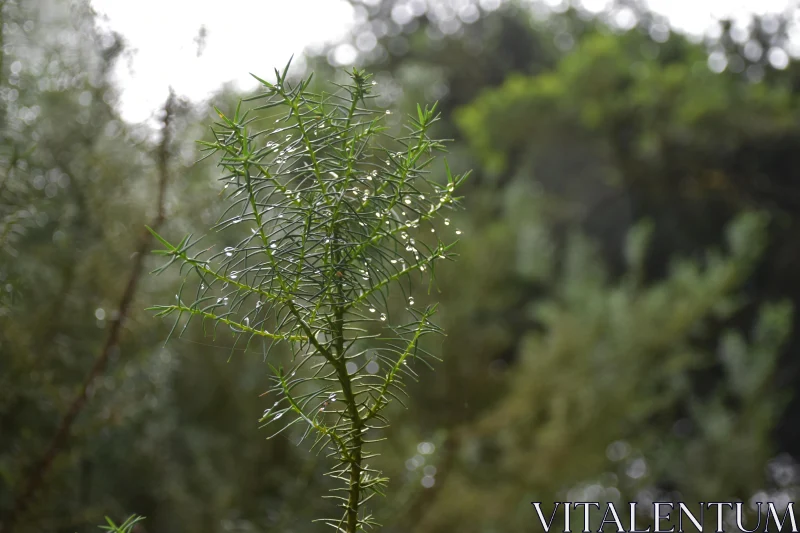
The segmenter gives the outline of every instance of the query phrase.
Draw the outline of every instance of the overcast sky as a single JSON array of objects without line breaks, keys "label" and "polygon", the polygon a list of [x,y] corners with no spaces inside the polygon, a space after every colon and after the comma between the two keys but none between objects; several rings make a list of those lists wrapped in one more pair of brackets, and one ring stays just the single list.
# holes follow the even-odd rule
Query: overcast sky
[{"label": "overcast sky", "polygon": [[[136,53],[130,62],[120,62],[116,75],[122,89],[122,115],[127,121],[138,122],[148,120],[164,100],[170,85],[180,94],[196,100],[205,98],[225,81],[233,81],[243,88],[253,86],[248,72],[269,74],[275,66],[282,66],[292,54],[299,55],[306,46],[339,40],[347,34],[354,21],[354,11],[345,0],[172,0],[91,0],[96,11],[107,18],[103,25],[122,34]],[[654,11],[667,15],[674,26],[690,33],[703,34],[721,16],[745,17],[751,13],[781,12],[794,0],[650,0],[649,5]],[[203,52],[198,58],[196,38],[202,25],[208,30]],[[587,8],[597,11],[606,6],[606,0],[582,0]],[[296,12],[303,13],[302,27],[296,27],[292,21]],[[493,6],[497,0],[480,0],[483,6]],[[561,0],[542,0],[546,3],[557,4]]]}]

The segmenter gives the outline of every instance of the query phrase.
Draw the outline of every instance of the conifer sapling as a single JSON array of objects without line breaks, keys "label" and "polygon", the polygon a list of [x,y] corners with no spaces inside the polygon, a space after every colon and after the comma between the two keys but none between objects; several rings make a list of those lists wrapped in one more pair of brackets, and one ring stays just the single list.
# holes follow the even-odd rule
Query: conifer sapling
[{"label": "conifer sapling", "polygon": [[[446,216],[461,200],[454,194],[468,174],[452,175],[445,160],[443,172],[432,172],[436,152],[444,151],[443,141],[429,138],[429,130],[437,120],[436,105],[417,109],[401,135],[391,135],[390,111],[375,110],[371,105],[375,83],[366,72],[354,68],[335,93],[311,93],[311,75],[294,84],[287,78],[288,64],[273,83],[256,77],[263,87],[262,93],[244,101],[255,103],[243,113],[241,102],[231,117],[217,110],[220,120],[212,129],[213,141],[201,143],[210,155],[219,154],[224,188],[229,206],[214,229],[237,233],[239,241],[219,250],[199,246],[200,239],[188,235],[175,245],[156,235],[166,249],[157,251],[169,259],[156,273],[177,262],[186,276],[174,303],[153,307],[159,316],[173,315],[181,334],[192,321],[231,332],[238,347],[259,346],[270,365],[269,403],[261,421],[274,435],[286,434],[300,442],[307,441],[312,452],[325,452],[333,464],[329,474],[342,482],[331,496],[339,502],[342,513],[321,520],[339,531],[354,533],[376,524],[365,503],[384,489],[387,479],[369,465],[373,444],[386,424],[385,407],[403,395],[403,378],[417,378],[414,368],[435,358],[421,346],[422,337],[441,330],[431,322],[436,305],[416,306],[413,289],[419,284],[430,289],[439,262],[453,257],[451,249],[459,233]],[[283,349],[285,365],[276,365],[269,352]],[[391,305],[401,295],[403,306]]]}]

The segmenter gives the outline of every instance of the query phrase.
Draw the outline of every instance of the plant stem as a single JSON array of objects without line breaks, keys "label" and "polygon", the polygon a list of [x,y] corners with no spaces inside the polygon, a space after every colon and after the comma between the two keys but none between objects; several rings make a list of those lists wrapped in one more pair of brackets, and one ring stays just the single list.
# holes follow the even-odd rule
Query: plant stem
[{"label": "plant stem", "polygon": [[[344,326],[345,302],[343,284],[342,280],[337,280],[337,295],[338,301],[334,302],[334,329],[337,375],[340,382],[351,422],[353,433],[348,459],[350,466],[348,483],[349,487],[346,511],[346,533],[357,533],[359,504],[361,500],[360,482],[363,440],[362,431],[364,423],[358,411],[357,402],[352,389],[352,382],[346,364],[344,342]],[[338,269],[342,258],[338,242],[337,219],[332,220],[332,264]]]}]

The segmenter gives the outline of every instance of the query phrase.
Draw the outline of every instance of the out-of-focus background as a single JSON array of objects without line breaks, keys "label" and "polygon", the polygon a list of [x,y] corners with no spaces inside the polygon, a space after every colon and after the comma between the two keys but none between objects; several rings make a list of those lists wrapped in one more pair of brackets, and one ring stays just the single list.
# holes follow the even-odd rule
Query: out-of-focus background
[{"label": "out-of-focus background", "polygon": [[[211,102],[227,112],[250,90],[248,71],[266,78],[295,52],[294,75],[314,70],[319,88],[343,77],[343,68],[356,63],[376,75],[377,105],[393,109],[395,119],[437,99],[443,116],[435,135],[451,139],[449,163],[455,171],[475,170],[464,190],[466,210],[450,218],[461,232],[460,259],[438,272],[438,288],[417,298],[441,302],[438,319],[449,335],[431,347],[444,361],[410,387],[405,409],[396,403],[378,464],[391,478],[388,496],[372,506],[386,533],[523,532],[539,527],[531,501],[702,501],[787,502],[797,497],[800,448],[800,327],[795,310],[800,298],[800,9],[787,2],[689,3],[433,0],[190,2],[113,3],[58,0],[1,0],[0,78],[0,520],[20,531],[93,531],[104,516],[146,515],[142,531],[302,533],[321,530],[309,520],[331,514],[325,461],[294,445],[293,435],[268,441],[258,427],[269,371],[260,354],[229,350],[230,340],[193,331],[164,345],[170,326],[144,308],[174,299],[179,273],[147,274],[159,261],[147,256],[141,276],[134,275],[144,225],[156,218],[159,179],[168,176],[162,233],[175,241],[187,232],[205,233],[226,208],[214,160],[200,162],[195,140],[207,138],[214,115]],[[165,143],[162,112],[169,84],[176,90]],[[88,375],[86,402],[68,415]],[[206,241],[224,246],[212,232]]]}]

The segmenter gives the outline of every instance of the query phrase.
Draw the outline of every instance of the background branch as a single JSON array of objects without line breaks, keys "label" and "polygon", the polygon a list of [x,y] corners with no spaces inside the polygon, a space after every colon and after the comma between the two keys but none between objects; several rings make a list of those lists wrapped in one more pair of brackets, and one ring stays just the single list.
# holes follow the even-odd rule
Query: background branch
[{"label": "background branch", "polygon": [[[18,518],[27,510],[36,494],[41,490],[56,458],[65,448],[70,436],[73,425],[87,403],[89,392],[95,381],[105,370],[111,353],[119,343],[122,327],[129,311],[142,273],[144,260],[151,240],[151,233],[143,228],[131,270],[117,308],[117,312],[111,320],[103,347],[86,376],[77,394],[72,401],[48,447],[36,464],[32,467],[15,500],[6,523],[0,527],[0,531],[7,533],[11,532]],[[158,188],[155,218],[150,225],[154,228],[161,226],[165,220],[165,198],[168,175],[169,148],[171,140],[170,128],[175,115],[176,101],[175,92],[171,89],[165,105],[162,122],[161,137],[156,154],[158,181]]]}]

